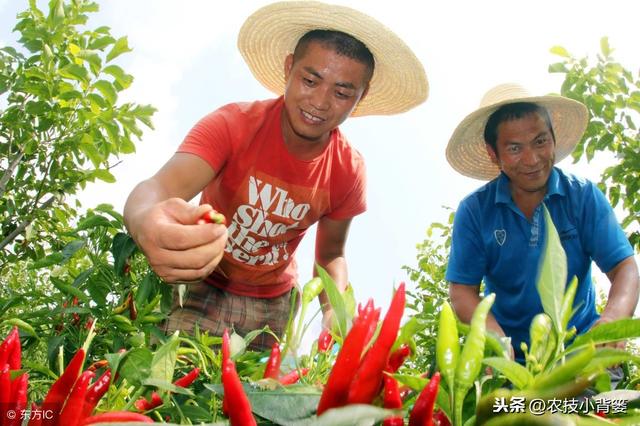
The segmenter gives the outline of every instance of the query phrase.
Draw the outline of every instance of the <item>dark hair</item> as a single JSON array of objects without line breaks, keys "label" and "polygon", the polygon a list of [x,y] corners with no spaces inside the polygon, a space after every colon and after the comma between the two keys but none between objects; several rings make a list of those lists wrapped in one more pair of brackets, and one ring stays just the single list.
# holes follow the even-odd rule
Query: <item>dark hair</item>
[{"label": "dark hair", "polygon": [[484,130],[484,135],[485,143],[491,146],[497,155],[497,133],[498,127],[501,123],[522,118],[531,114],[537,113],[544,119],[548,127],[555,143],[555,137],[550,116],[546,108],[537,104],[529,102],[517,102],[508,104],[502,106],[490,115]]},{"label": "dark hair", "polygon": [[333,30],[318,30],[310,30],[299,39],[294,51],[294,62],[298,60],[304,56],[308,47],[311,42],[319,42],[322,46],[331,48],[338,54],[355,60],[365,65],[369,71],[367,76],[366,81],[370,81],[374,71],[375,65],[374,57],[365,44],[347,33]]}]

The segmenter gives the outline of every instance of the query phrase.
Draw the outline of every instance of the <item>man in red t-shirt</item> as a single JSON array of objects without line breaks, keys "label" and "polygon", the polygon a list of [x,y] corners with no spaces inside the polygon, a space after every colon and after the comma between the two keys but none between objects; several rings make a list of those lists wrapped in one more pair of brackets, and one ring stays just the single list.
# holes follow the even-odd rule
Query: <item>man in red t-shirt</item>
[{"label": "man in red t-shirt", "polygon": [[[270,100],[226,105],[204,117],[191,130],[172,158],[152,177],[140,183],[129,196],[124,213],[126,226],[158,275],[169,283],[190,283],[183,307],[176,306],[169,318],[167,329],[192,329],[195,323],[217,335],[226,327],[233,327],[241,334],[267,325],[278,334],[283,334],[297,277],[295,250],[309,227],[317,222],[315,261],[326,269],[343,291],[348,283],[344,248],[351,219],[365,210],[365,167],[361,155],[350,145],[337,127],[350,115],[391,114],[405,111],[425,101],[429,87],[421,64],[399,38],[375,20],[353,9],[314,2],[280,2],[260,9],[247,19],[239,34],[238,45],[251,70],[261,83],[282,97]],[[198,218],[214,208],[225,215],[228,224],[197,224]],[[265,333],[255,344],[259,347],[269,346],[273,339]],[[329,324],[330,312],[323,293],[324,325]],[[199,193],[203,193],[198,207],[187,202]]]}]

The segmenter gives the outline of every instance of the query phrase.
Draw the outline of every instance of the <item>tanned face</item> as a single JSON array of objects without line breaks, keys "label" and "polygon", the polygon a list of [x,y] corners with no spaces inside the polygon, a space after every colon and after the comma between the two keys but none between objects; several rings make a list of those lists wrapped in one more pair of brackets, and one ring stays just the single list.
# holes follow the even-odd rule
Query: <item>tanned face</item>
[{"label": "tanned face", "polygon": [[546,185],[555,161],[555,143],[552,133],[544,119],[539,114],[534,112],[519,118],[502,122],[497,126],[497,139],[496,143],[497,153],[487,144],[487,150],[493,162],[510,178],[512,192],[531,193],[546,192]]},{"label": "tanned face", "polygon": [[311,42],[307,48],[305,54],[294,62],[292,54],[286,58],[285,66],[286,87],[284,97],[283,134],[287,143],[323,143],[327,141],[331,131],[343,123],[366,93],[368,86],[367,78],[368,74],[366,65],[358,61],[339,54],[317,42]]}]

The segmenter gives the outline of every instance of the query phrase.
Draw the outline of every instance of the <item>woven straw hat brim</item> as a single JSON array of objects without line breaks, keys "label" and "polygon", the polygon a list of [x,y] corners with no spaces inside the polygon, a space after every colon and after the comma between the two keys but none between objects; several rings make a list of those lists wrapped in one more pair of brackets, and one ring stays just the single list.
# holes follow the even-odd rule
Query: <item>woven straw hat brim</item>
[{"label": "woven straw hat brim", "polygon": [[556,141],[555,156],[556,163],[570,155],[582,137],[588,123],[588,112],[586,107],[580,102],[560,96],[549,95],[545,96],[514,98],[483,107],[466,116],[453,132],[446,149],[446,157],[451,166],[460,173],[466,176],[481,180],[490,180],[494,178],[500,173],[500,169],[492,162],[486,150],[484,136],[484,129],[490,115],[503,105],[518,102],[530,102],[545,107],[549,112]]},{"label": "woven straw hat brim", "polygon": [[375,68],[368,93],[355,109],[351,116],[380,115],[389,115],[404,112],[422,103],[427,99],[429,87],[423,66],[408,46],[390,30],[374,19],[351,8],[312,1],[286,1],[276,3],[263,7],[247,18],[239,33],[238,40],[238,48],[256,79],[269,90],[279,95],[283,93],[285,85],[284,76],[284,61],[287,55],[292,53],[299,39],[306,33],[315,29],[323,29],[340,31],[351,35],[364,43],[374,56]]}]

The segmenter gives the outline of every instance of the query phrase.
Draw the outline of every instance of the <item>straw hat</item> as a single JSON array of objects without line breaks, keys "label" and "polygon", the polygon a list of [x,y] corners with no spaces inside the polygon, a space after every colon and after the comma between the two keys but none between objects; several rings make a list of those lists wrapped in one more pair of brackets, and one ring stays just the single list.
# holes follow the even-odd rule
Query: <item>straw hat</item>
[{"label": "straw hat", "polygon": [[516,84],[503,84],[490,89],[481,100],[479,108],[464,118],[454,131],[449,141],[446,151],[446,157],[451,166],[457,171],[463,175],[482,180],[491,180],[499,174],[500,170],[490,159],[485,149],[484,130],[489,116],[503,105],[518,102],[530,102],[545,107],[549,112],[556,140],[555,161],[558,162],[570,154],[580,140],[586,128],[588,120],[588,110],[581,102],[557,95],[535,96],[530,95],[528,91]]},{"label": "straw hat", "polygon": [[238,48],[253,74],[261,84],[276,94],[283,94],[285,85],[284,74],[284,61],[287,55],[293,52],[298,40],[309,31],[317,29],[334,30],[347,33],[364,43],[374,56],[375,68],[368,93],[352,113],[353,116],[376,115],[389,115],[404,112],[424,102],[428,94],[428,82],[423,66],[406,44],[390,30],[369,16],[348,7],[327,4],[315,1],[282,1],[263,7],[247,18],[239,33],[238,40]]}]

